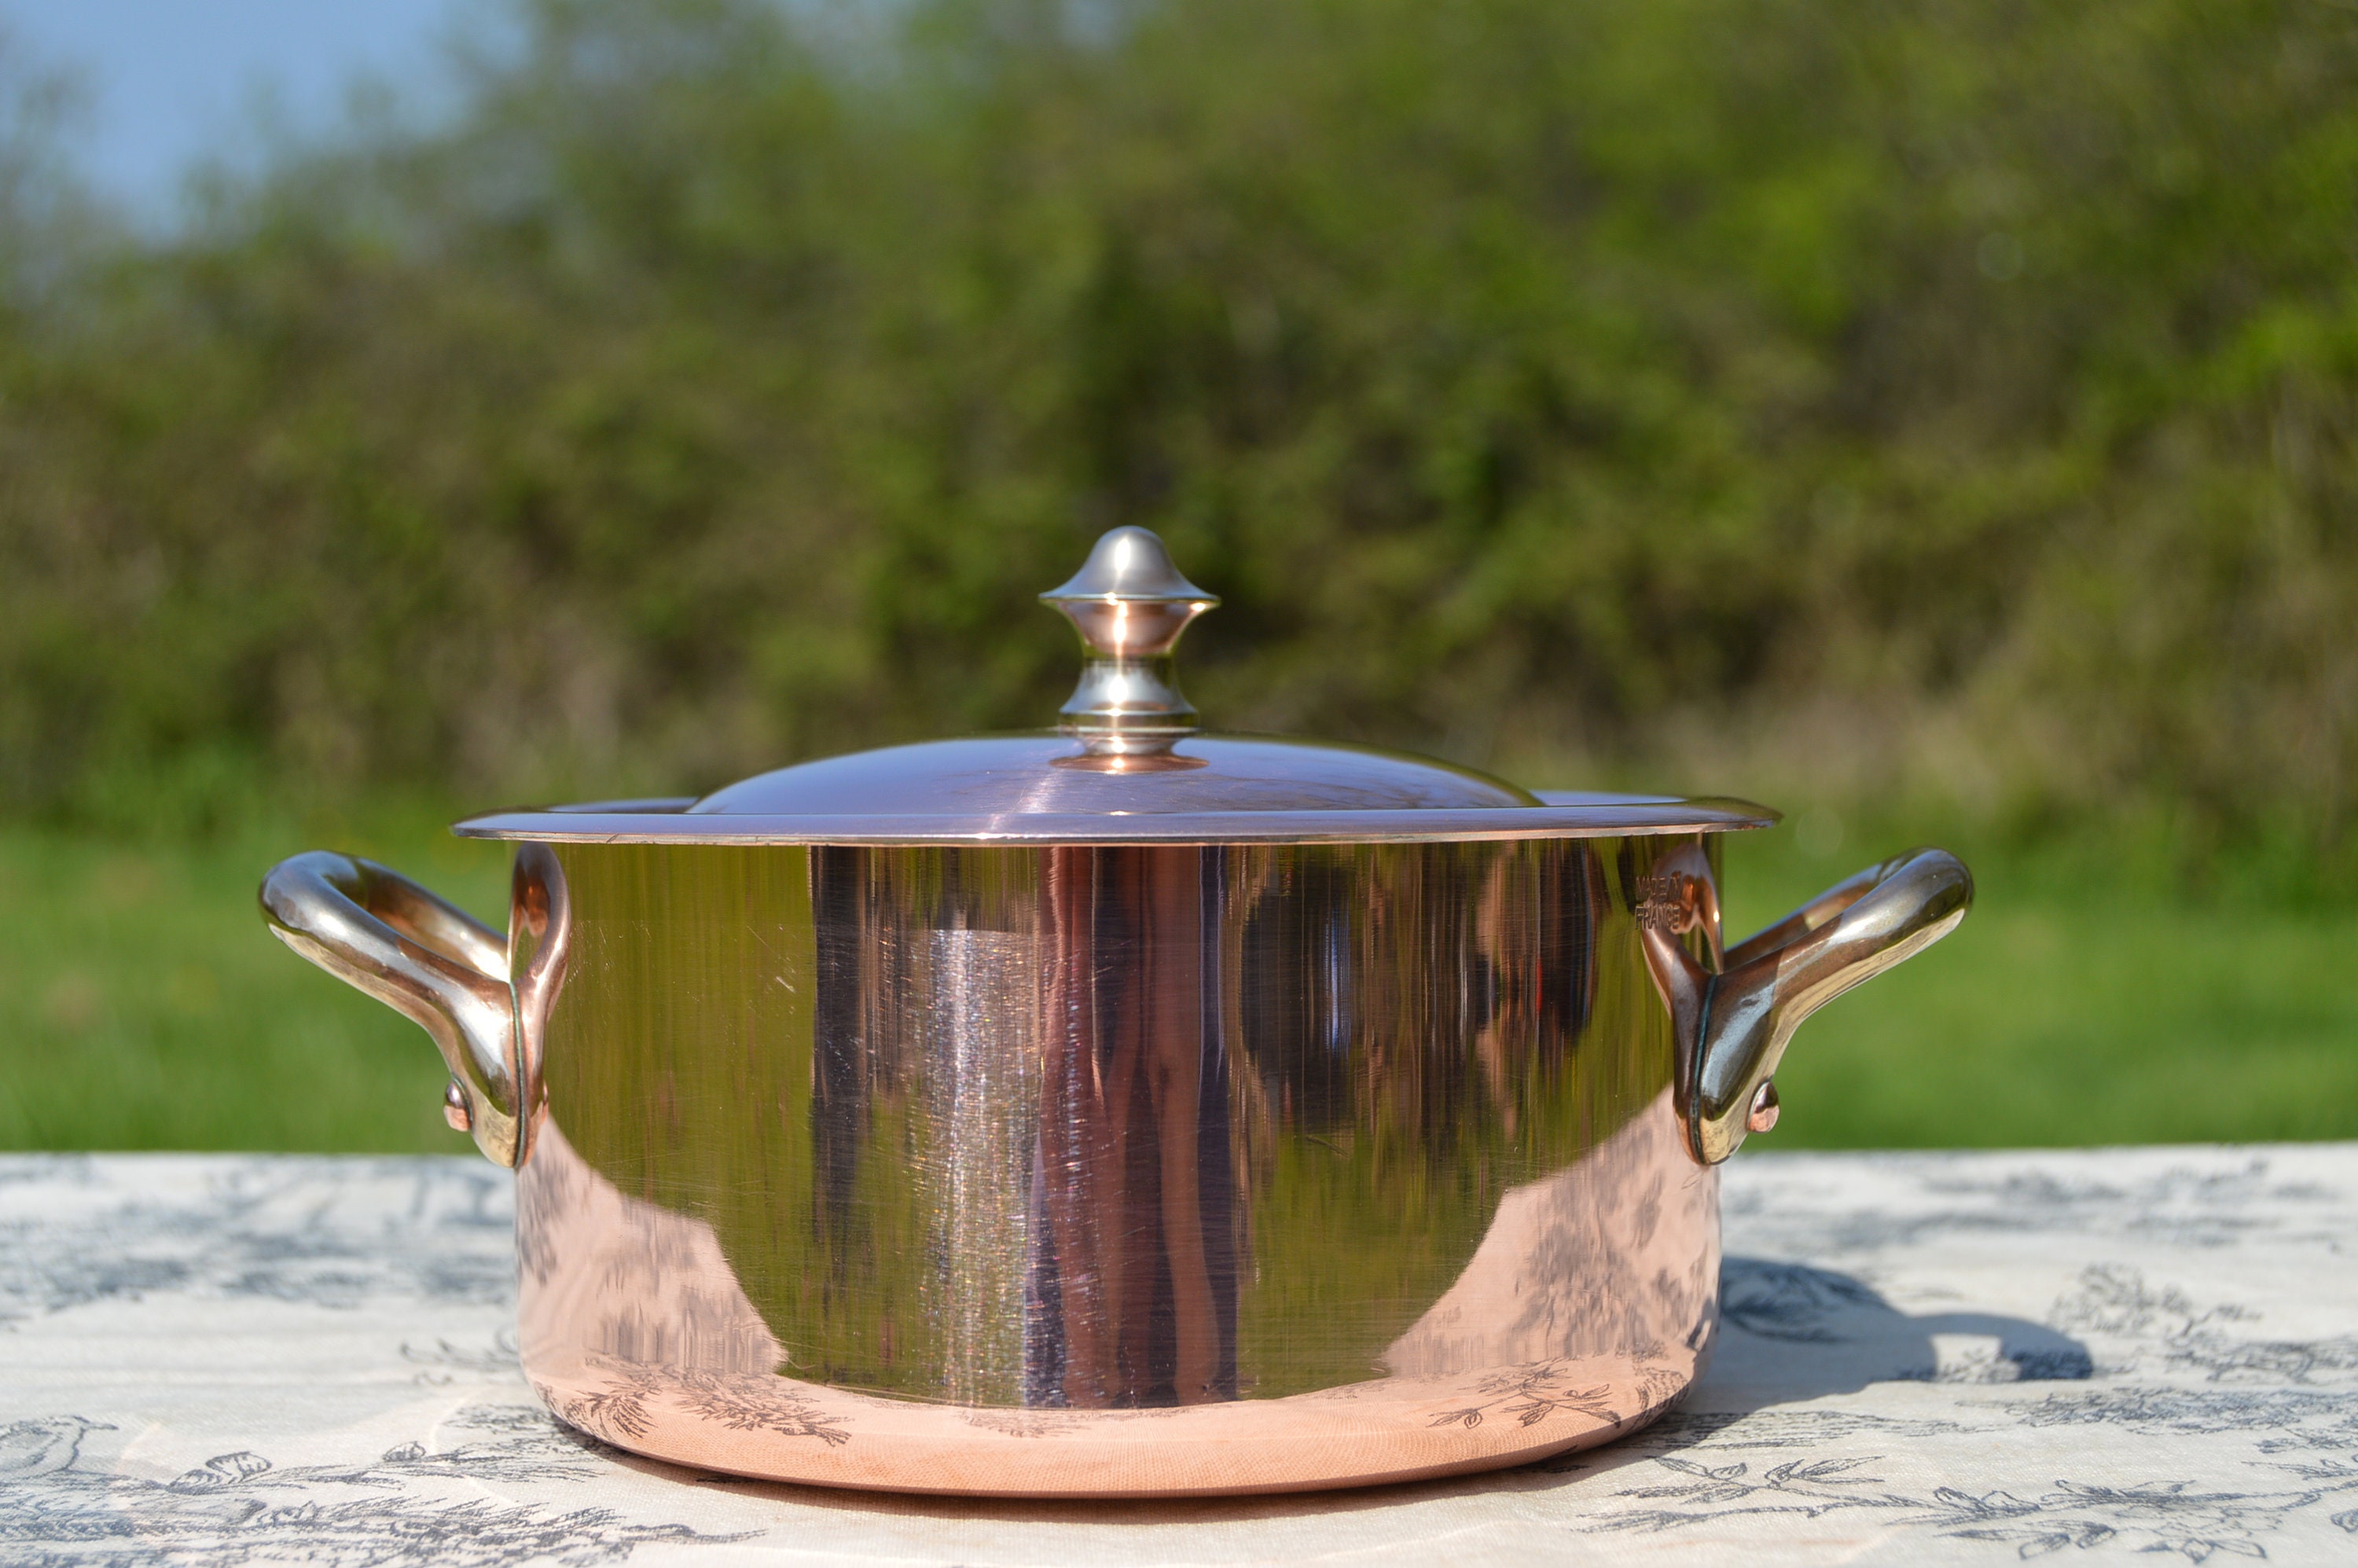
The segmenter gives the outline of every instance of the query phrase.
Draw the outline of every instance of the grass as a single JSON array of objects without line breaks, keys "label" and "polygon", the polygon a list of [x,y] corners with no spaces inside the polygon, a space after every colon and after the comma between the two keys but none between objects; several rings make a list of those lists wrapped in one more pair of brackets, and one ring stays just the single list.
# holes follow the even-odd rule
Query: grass
[{"label": "grass", "polygon": [[[2285,904],[2255,891],[2197,897],[2100,843],[2010,847],[1967,837],[1957,845],[1975,867],[1980,900],[1963,927],[1937,948],[1837,1002],[1804,1027],[1779,1077],[1786,1115],[1768,1147],[1996,1146],[2358,1137],[2358,990],[2344,980],[2358,944],[2358,907]],[[307,847],[343,847],[399,866],[481,914],[504,908],[505,854],[443,834],[438,813],[415,806],[384,806],[348,820],[276,819],[187,847],[106,840],[23,827],[0,827],[0,1147],[463,1152],[471,1145],[441,1124],[439,1060],[416,1027],[299,961],[266,936],[254,906],[254,884],[276,857]],[[1736,839],[1728,855],[1730,934],[1741,935],[1904,838],[1837,847],[1823,821],[1813,835],[1785,828]]]},{"label": "grass", "polygon": [[444,1125],[439,1109],[445,1073],[429,1040],[411,1023],[292,956],[266,934],[254,903],[259,876],[279,856],[332,844],[399,865],[482,916],[505,907],[503,849],[452,839],[421,812],[391,810],[364,822],[272,822],[191,848],[103,841],[20,827],[0,828],[0,1147],[21,1149],[233,1149],[464,1152],[472,1146]]},{"label": "grass", "polygon": [[[2358,993],[2345,980],[2358,948],[2358,907],[2285,905],[2257,890],[2198,898],[2093,843],[2035,850],[1960,843],[1955,846],[1975,871],[1976,907],[1940,946],[1834,1002],[1802,1027],[1778,1077],[1784,1114],[1769,1147],[2070,1146],[2073,1144],[2358,1138]],[[1730,934],[1748,932],[1864,860],[1907,847],[1903,836],[1849,853],[1807,856],[1783,827],[1732,844],[1727,860]]]}]

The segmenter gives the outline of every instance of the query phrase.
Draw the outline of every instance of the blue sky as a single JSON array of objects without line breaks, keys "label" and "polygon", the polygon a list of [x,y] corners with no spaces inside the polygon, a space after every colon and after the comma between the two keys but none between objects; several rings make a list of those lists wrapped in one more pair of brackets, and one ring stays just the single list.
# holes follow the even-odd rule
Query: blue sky
[{"label": "blue sky", "polygon": [[185,168],[206,155],[236,156],[257,146],[255,104],[266,98],[280,126],[297,132],[332,127],[341,116],[346,85],[363,71],[413,88],[434,81],[437,44],[454,23],[495,13],[495,0],[0,0],[0,26],[37,63],[75,70],[87,92],[87,113],[71,143],[85,175],[99,190],[150,222],[169,217]]}]

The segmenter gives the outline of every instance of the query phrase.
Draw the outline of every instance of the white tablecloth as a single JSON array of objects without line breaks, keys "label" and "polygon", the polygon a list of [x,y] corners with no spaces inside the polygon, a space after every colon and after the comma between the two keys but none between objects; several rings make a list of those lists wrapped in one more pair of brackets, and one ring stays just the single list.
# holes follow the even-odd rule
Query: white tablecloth
[{"label": "white tablecloth", "polygon": [[2083,1563],[2234,1557],[2358,1565],[2358,1144],[1900,1156],[1742,1156],[1726,1171],[1725,1334],[1709,1375],[1669,1418],[1621,1444],[1490,1476],[1336,1494],[1173,1504],[979,1502],[842,1494],[724,1479],[623,1456],[557,1427],[535,1403],[513,1360],[510,1181],[472,1160],[157,1156],[0,1157],[0,1563],[659,1564],[1116,1562],[1125,1565],[1358,1561],[1997,1563],[2070,1549]]}]

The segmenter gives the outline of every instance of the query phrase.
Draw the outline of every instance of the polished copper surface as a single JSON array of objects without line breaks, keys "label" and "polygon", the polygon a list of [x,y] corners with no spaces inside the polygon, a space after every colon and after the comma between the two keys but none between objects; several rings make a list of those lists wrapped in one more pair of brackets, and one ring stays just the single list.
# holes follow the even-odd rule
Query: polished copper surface
[{"label": "polished copper surface", "polygon": [[1036,1497],[1152,1497],[1285,1491],[1412,1479],[1513,1464],[1609,1440],[1643,1425],[1690,1384],[1707,1348],[1717,1257],[1716,1177],[1686,1161],[1668,1098],[1663,1097],[1565,1172],[1507,1192],[1459,1279],[1382,1352],[1371,1376],[1301,1394],[1152,1406],[991,1406],[888,1398],[794,1375],[790,1350],[741,1285],[711,1223],[622,1194],[552,1132],[520,1176],[521,1349],[539,1397],[568,1422],[623,1448],[704,1469],[851,1487]]},{"label": "polished copper surface", "polygon": [[687,808],[690,816],[969,816],[978,820],[1048,816],[1166,815],[1321,811],[1366,813],[1536,807],[1538,800],[1525,791],[1472,770],[1377,750],[1262,737],[1197,735],[1173,741],[1164,755],[1195,765],[1119,771],[1059,765],[1089,758],[1080,740],[1055,731],[936,741],[814,761],[731,784]]},{"label": "polished copper surface", "polygon": [[1145,1495],[1332,1486],[1503,1463],[1628,1431],[1685,1385],[1709,1336],[1716,1268],[1713,1177],[1685,1156],[1671,1094],[1673,1038],[1644,970],[1632,902],[1663,841],[1501,845],[893,850],[562,847],[574,925],[571,976],[548,1024],[545,1131],[522,1175],[523,1357],[554,1410],[614,1443],[697,1465],[836,1484],[957,1491]]}]

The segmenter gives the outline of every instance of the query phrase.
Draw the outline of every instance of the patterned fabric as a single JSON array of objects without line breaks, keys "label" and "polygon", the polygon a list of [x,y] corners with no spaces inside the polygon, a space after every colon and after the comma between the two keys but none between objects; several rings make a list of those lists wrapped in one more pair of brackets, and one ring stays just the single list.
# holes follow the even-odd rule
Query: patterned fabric
[{"label": "patterned fabric", "polygon": [[789,1554],[797,1562],[1218,1563],[1313,1560],[1586,1561],[1997,1563],[2075,1548],[2095,1562],[2231,1556],[2300,1563],[2358,1563],[2358,1145],[1898,1156],[1742,1156],[1726,1172],[1724,1338],[1708,1377],[1670,1417],[1622,1444],[1491,1476],[1351,1493],[1166,1504],[978,1502],[831,1493],[707,1476],[624,1456],[558,1426],[535,1404],[513,1360],[511,1181],[472,1161],[125,1156],[0,1158],[0,1563],[43,1564],[313,1563],[341,1564],[726,1564]]}]

